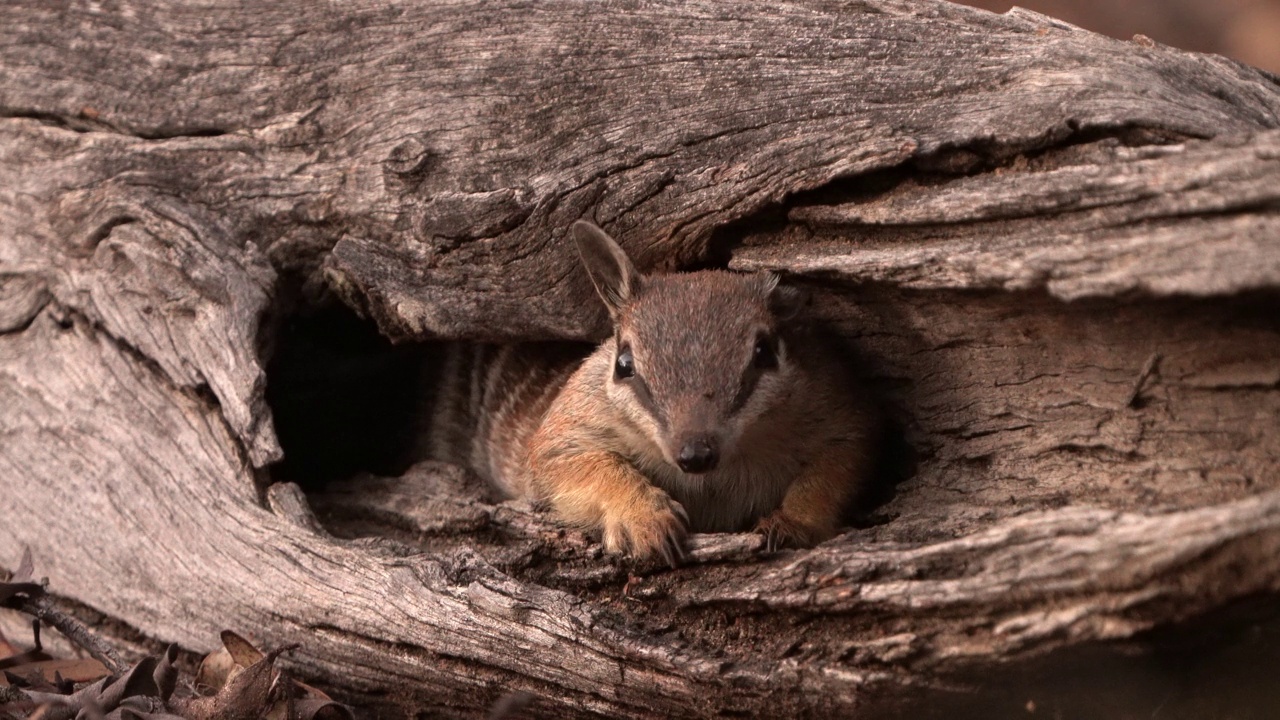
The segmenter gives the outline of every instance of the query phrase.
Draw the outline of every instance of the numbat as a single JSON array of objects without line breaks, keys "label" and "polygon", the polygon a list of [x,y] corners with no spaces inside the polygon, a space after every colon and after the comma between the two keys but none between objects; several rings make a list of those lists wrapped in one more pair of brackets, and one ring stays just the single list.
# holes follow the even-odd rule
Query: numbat
[{"label": "numbat", "polygon": [[849,504],[867,479],[871,464],[872,415],[836,353],[792,322],[802,305],[798,292],[779,285],[776,275],[710,271],[641,276],[618,244],[598,227],[581,220],[572,229],[583,264],[612,318],[615,333],[585,359],[538,345],[453,346],[442,373],[462,381],[445,386],[436,400],[427,431],[431,456],[470,466],[507,494],[547,503],[564,522],[601,532],[606,550],[645,559],[659,554],[673,565],[682,557],[685,533],[756,530],[766,536],[768,548],[810,546],[834,535]]}]

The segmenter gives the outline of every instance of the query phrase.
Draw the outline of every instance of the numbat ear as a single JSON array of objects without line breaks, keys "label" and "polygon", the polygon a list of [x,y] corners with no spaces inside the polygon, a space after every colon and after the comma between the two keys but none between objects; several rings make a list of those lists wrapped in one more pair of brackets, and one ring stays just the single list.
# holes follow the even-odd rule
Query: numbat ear
[{"label": "numbat ear", "polygon": [[778,320],[789,321],[798,317],[810,302],[810,296],[804,291],[797,288],[780,284],[781,277],[771,272],[765,274],[764,281],[766,295],[769,309]]},{"label": "numbat ear", "polygon": [[588,221],[580,220],[573,224],[572,230],[581,259],[595,288],[607,307],[611,316],[616,318],[622,307],[628,303],[639,289],[640,277],[624,251],[607,233]]}]

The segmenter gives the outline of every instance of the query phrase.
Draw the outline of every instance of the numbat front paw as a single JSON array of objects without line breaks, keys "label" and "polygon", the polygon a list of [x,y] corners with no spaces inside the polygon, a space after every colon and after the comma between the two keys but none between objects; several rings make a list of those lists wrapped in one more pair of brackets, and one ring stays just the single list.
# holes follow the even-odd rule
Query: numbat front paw
[{"label": "numbat front paw", "polygon": [[755,532],[765,536],[766,551],[773,552],[785,548],[808,548],[833,536],[835,532],[831,529],[818,527],[798,520],[779,509],[756,524]]},{"label": "numbat front paw", "polygon": [[649,488],[648,492],[641,498],[617,510],[606,517],[603,540],[606,551],[615,554],[625,554],[641,561],[649,560],[656,555],[662,557],[674,569],[684,558],[683,546],[687,533],[688,517],[683,507],[659,488]]}]

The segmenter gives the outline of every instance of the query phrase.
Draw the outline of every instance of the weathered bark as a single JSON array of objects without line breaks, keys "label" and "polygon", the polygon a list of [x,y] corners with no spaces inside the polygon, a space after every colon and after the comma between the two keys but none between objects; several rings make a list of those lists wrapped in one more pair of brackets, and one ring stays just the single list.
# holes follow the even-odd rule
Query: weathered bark
[{"label": "weathered bark", "polygon": [[[0,558],[30,546],[52,589],[163,640],[207,650],[226,626],[268,643],[302,642],[297,667],[351,694],[475,714],[504,688],[530,689],[563,716],[762,712],[781,716],[894,706],[904,691],[1094,641],[1128,638],[1280,587],[1280,82],[1222,58],[1109,40],[1021,10],[998,16],[937,2],[600,4],[579,2],[314,6],[140,1],[119,7],[6,4],[0,64]],[[333,532],[387,535],[350,540],[321,529],[295,485],[269,485],[268,465],[282,455],[265,398],[265,363],[288,305],[332,291],[397,340],[594,338],[604,322],[564,238],[571,220],[594,216],[649,270],[715,265],[782,270],[816,291],[815,309],[853,342],[918,462],[867,527],[813,550],[761,559],[753,536],[695,537],[692,567],[633,578],[589,541],[514,506],[490,506],[438,466],[314,495]]]}]

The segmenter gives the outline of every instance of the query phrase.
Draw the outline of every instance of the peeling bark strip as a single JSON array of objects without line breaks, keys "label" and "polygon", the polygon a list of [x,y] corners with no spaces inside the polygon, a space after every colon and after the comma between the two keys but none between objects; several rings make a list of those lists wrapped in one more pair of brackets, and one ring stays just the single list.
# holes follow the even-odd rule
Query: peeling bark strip
[{"label": "peeling bark strip", "polygon": [[[1124,638],[1280,588],[1280,318],[1280,85],[1274,77],[1221,58],[1104,38],[1022,10],[1000,16],[929,0],[785,4],[745,2],[349,3],[338,6],[133,1],[117,6],[9,2],[0,13],[0,344],[0,558],[30,546],[53,589],[157,638],[201,650],[225,626],[272,647],[302,642],[297,669],[371,702],[480,714],[506,690],[533,692],[536,712],[565,717],[748,714],[784,717],[892,709],[896,694],[1098,640]],[[759,559],[751,536],[695,537],[689,569],[648,575],[599,557],[598,546],[516,507],[487,505],[439,466],[316,496],[326,531],[295,486],[259,487],[280,450],[265,397],[265,363],[291,302],[335,293],[394,338],[583,339],[601,331],[603,318],[563,236],[570,222],[586,215],[605,225],[647,270],[712,265],[784,271],[816,291],[815,310],[855,344],[917,456],[917,469],[866,527],[812,551]]]},{"label": "peeling bark strip", "polygon": [[[732,267],[745,270],[771,269],[928,289],[1042,289],[1063,300],[1114,296],[1135,291],[1157,297],[1222,295],[1280,287],[1280,252],[1274,243],[1280,224],[1280,130],[1249,135],[1168,145],[1128,147],[1112,142],[1095,143],[1002,168],[999,172],[947,178],[923,186],[909,181],[874,196],[828,202],[822,197],[793,205],[788,218],[812,230],[813,249],[777,248],[777,239],[750,238],[750,246],[734,252]],[[850,238],[860,240],[858,253],[847,251]]]}]

